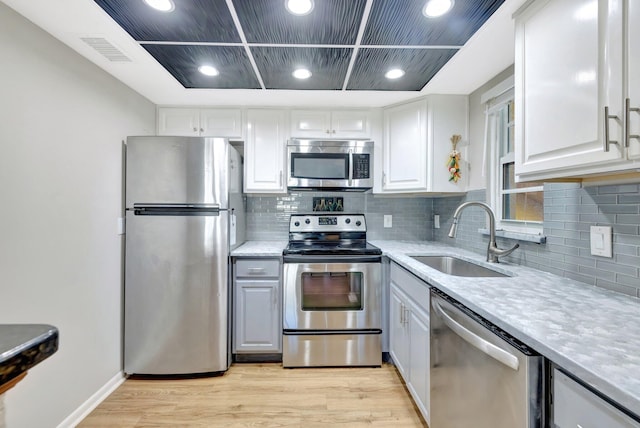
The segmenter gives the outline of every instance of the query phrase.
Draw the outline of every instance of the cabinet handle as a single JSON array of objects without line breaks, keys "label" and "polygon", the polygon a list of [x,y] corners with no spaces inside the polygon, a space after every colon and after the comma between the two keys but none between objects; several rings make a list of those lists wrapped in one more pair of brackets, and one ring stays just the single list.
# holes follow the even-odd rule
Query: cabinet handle
[{"label": "cabinet handle", "polygon": [[407,325],[409,321],[409,311],[406,307],[405,309],[405,325]]},{"label": "cabinet handle", "polygon": [[335,134],[337,132],[334,130],[332,130],[332,134]]},{"label": "cabinet handle", "polygon": [[404,304],[401,303],[400,306],[400,324],[403,325],[404,325]]},{"label": "cabinet handle", "polygon": [[619,119],[617,115],[609,115],[609,107],[605,105],[604,110],[604,152],[610,152],[610,144],[618,144],[618,141],[610,140],[609,133],[610,135],[609,122],[610,119]]},{"label": "cabinet handle", "polygon": [[200,132],[204,132],[204,129],[202,128],[200,128]]},{"label": "cabinet handle", "polygon": [[195,126],[193,129],[193,132],[197,132],[198,130]]},{"label": "cabinet handle", "polygon": [[640,113],[640,108],[634,107],[630,107],[630,99],[626,97],[625,102],[625,142],[624,144],[627,149],[630,143],[630,139],[640,139],[640,135],[636,134],[630,134],[630,112],[636,112]]},{"label": "cabinet handle", "polygon": [[328,129],[324,131],[328,134],[330,134],[330,130]]},{"label": "cabinet handle", "polygon": [[279,174],[279,184],[281,188],[283,185],[283,171],[281,170]]},{"label": "cabinet handle", "polygon": [[382,185],[385,186],[386,184],[386,174],[384,171],[382,174]]},{"label": "cabinet handle", "polygon": [[265,272],[265,268],[248,268],[248,273],[252,275],[257,275],[264,274]]}]

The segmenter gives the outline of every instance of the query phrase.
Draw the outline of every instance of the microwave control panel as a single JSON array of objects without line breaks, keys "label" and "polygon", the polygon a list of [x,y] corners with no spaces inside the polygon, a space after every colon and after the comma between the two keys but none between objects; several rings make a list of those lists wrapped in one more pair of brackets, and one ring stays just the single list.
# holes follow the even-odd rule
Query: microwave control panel
[{"label": "microwave control panel", "polygon": [[370,178],[370,158],[369,154],[353,154],[353,179],[366,179]]}]

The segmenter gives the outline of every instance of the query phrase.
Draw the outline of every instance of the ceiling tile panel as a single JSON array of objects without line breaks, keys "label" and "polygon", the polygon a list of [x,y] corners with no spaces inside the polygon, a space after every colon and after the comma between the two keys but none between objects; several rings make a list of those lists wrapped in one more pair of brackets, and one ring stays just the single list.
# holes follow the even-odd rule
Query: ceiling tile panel
[{"label": "ceiling tile panel", "polygon": [[471,1],[459,0],[455,2],[452,10],[447,14],[438,18],[428,18],[423,15],[422,11],[425,5],[425,0],[374,0],[373,5],[362,41],[363,45],[411,45],[415,46],[428,45],[462,46],[502,4],[505,0],[477,0]]},{"label": "ceiling tile panel", "polygon": [[286,9],[284,0],[232,0],[248,43],[285,44],[336,44],[347,45],[356,43],[357,35],[366,4],[366,0],[316,0],[314,8],[309,14],[302,16],[291,15]]},{"label": "ceiling tile panel", "polygon": [[154,10],[148,6],[141,0],[95,0],[116,22],[136,40],[141,41],[207,42],[236,43],[241,42],[230,12],[224,0],[175,0],[175,10],[167,13]]},{"label": "ceiling tile panel", "polygon": [[[231,89],[239,89],[244,88],[257,89],[261,88],[244,48],[237,46],[212,46],[190,45],[143,45],[144,48],[164,67],[186,88]],[[221,73],[217,76],[211,77],[203,75],[198,71],[198,67],[205,64],[213,66]]]},{"label": "ceiling tile panel", "polygon": [[[345,48],[302,48],[280,47],[252,47],[251,50],[260,73],[267,89],[283,89],[338,90],[342,88],[351,56],[352,50]],[[291,72],[300,67],[307,68],[313,73],[309,79],[301,80],[293,77]]]},{"label": "ceiling tile panel", "polygon": [[[358,53],[347,88],[349,90],[375,90],[398,91],[420,91],[431,79],[457,51],[457,49],[391,49],[361,48]],[[385,72],[394,68],[399,68],[405,70],[405,75],[399,79],[391,80],[384,77]]]}]

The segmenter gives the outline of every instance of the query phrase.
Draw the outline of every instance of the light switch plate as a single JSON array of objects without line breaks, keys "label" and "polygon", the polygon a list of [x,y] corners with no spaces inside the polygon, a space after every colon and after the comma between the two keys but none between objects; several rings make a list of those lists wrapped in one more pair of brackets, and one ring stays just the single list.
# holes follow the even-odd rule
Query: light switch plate
[{"label": "light switch plate", "polygon": [[435,229],[439,229],[440,227],[440,216],[437,214],[435,214],[434,217],[434,227]]},{"label": "light switch plate", "polygon": [[590,226],[590,240],[591,254],[593,255],[612,258],[612,228],[609,226]]},{"label": "light switch plate", "polygon": [[392,226],[392,215],[384,215],[383,220],[384,225],[383,223],[384,228],[391,228]]}]

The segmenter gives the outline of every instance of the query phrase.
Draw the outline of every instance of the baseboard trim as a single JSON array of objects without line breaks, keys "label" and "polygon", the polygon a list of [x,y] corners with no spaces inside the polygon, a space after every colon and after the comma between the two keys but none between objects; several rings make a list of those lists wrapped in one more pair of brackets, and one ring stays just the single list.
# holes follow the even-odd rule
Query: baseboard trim
[{"label": "baseboard trim", "polygon": [[123,372],[119,372],[89,398],[80,406],[59,424],[57,428],[72,428],[76,426],[98,406],[103,401],[125,381],[126,377]]}]

